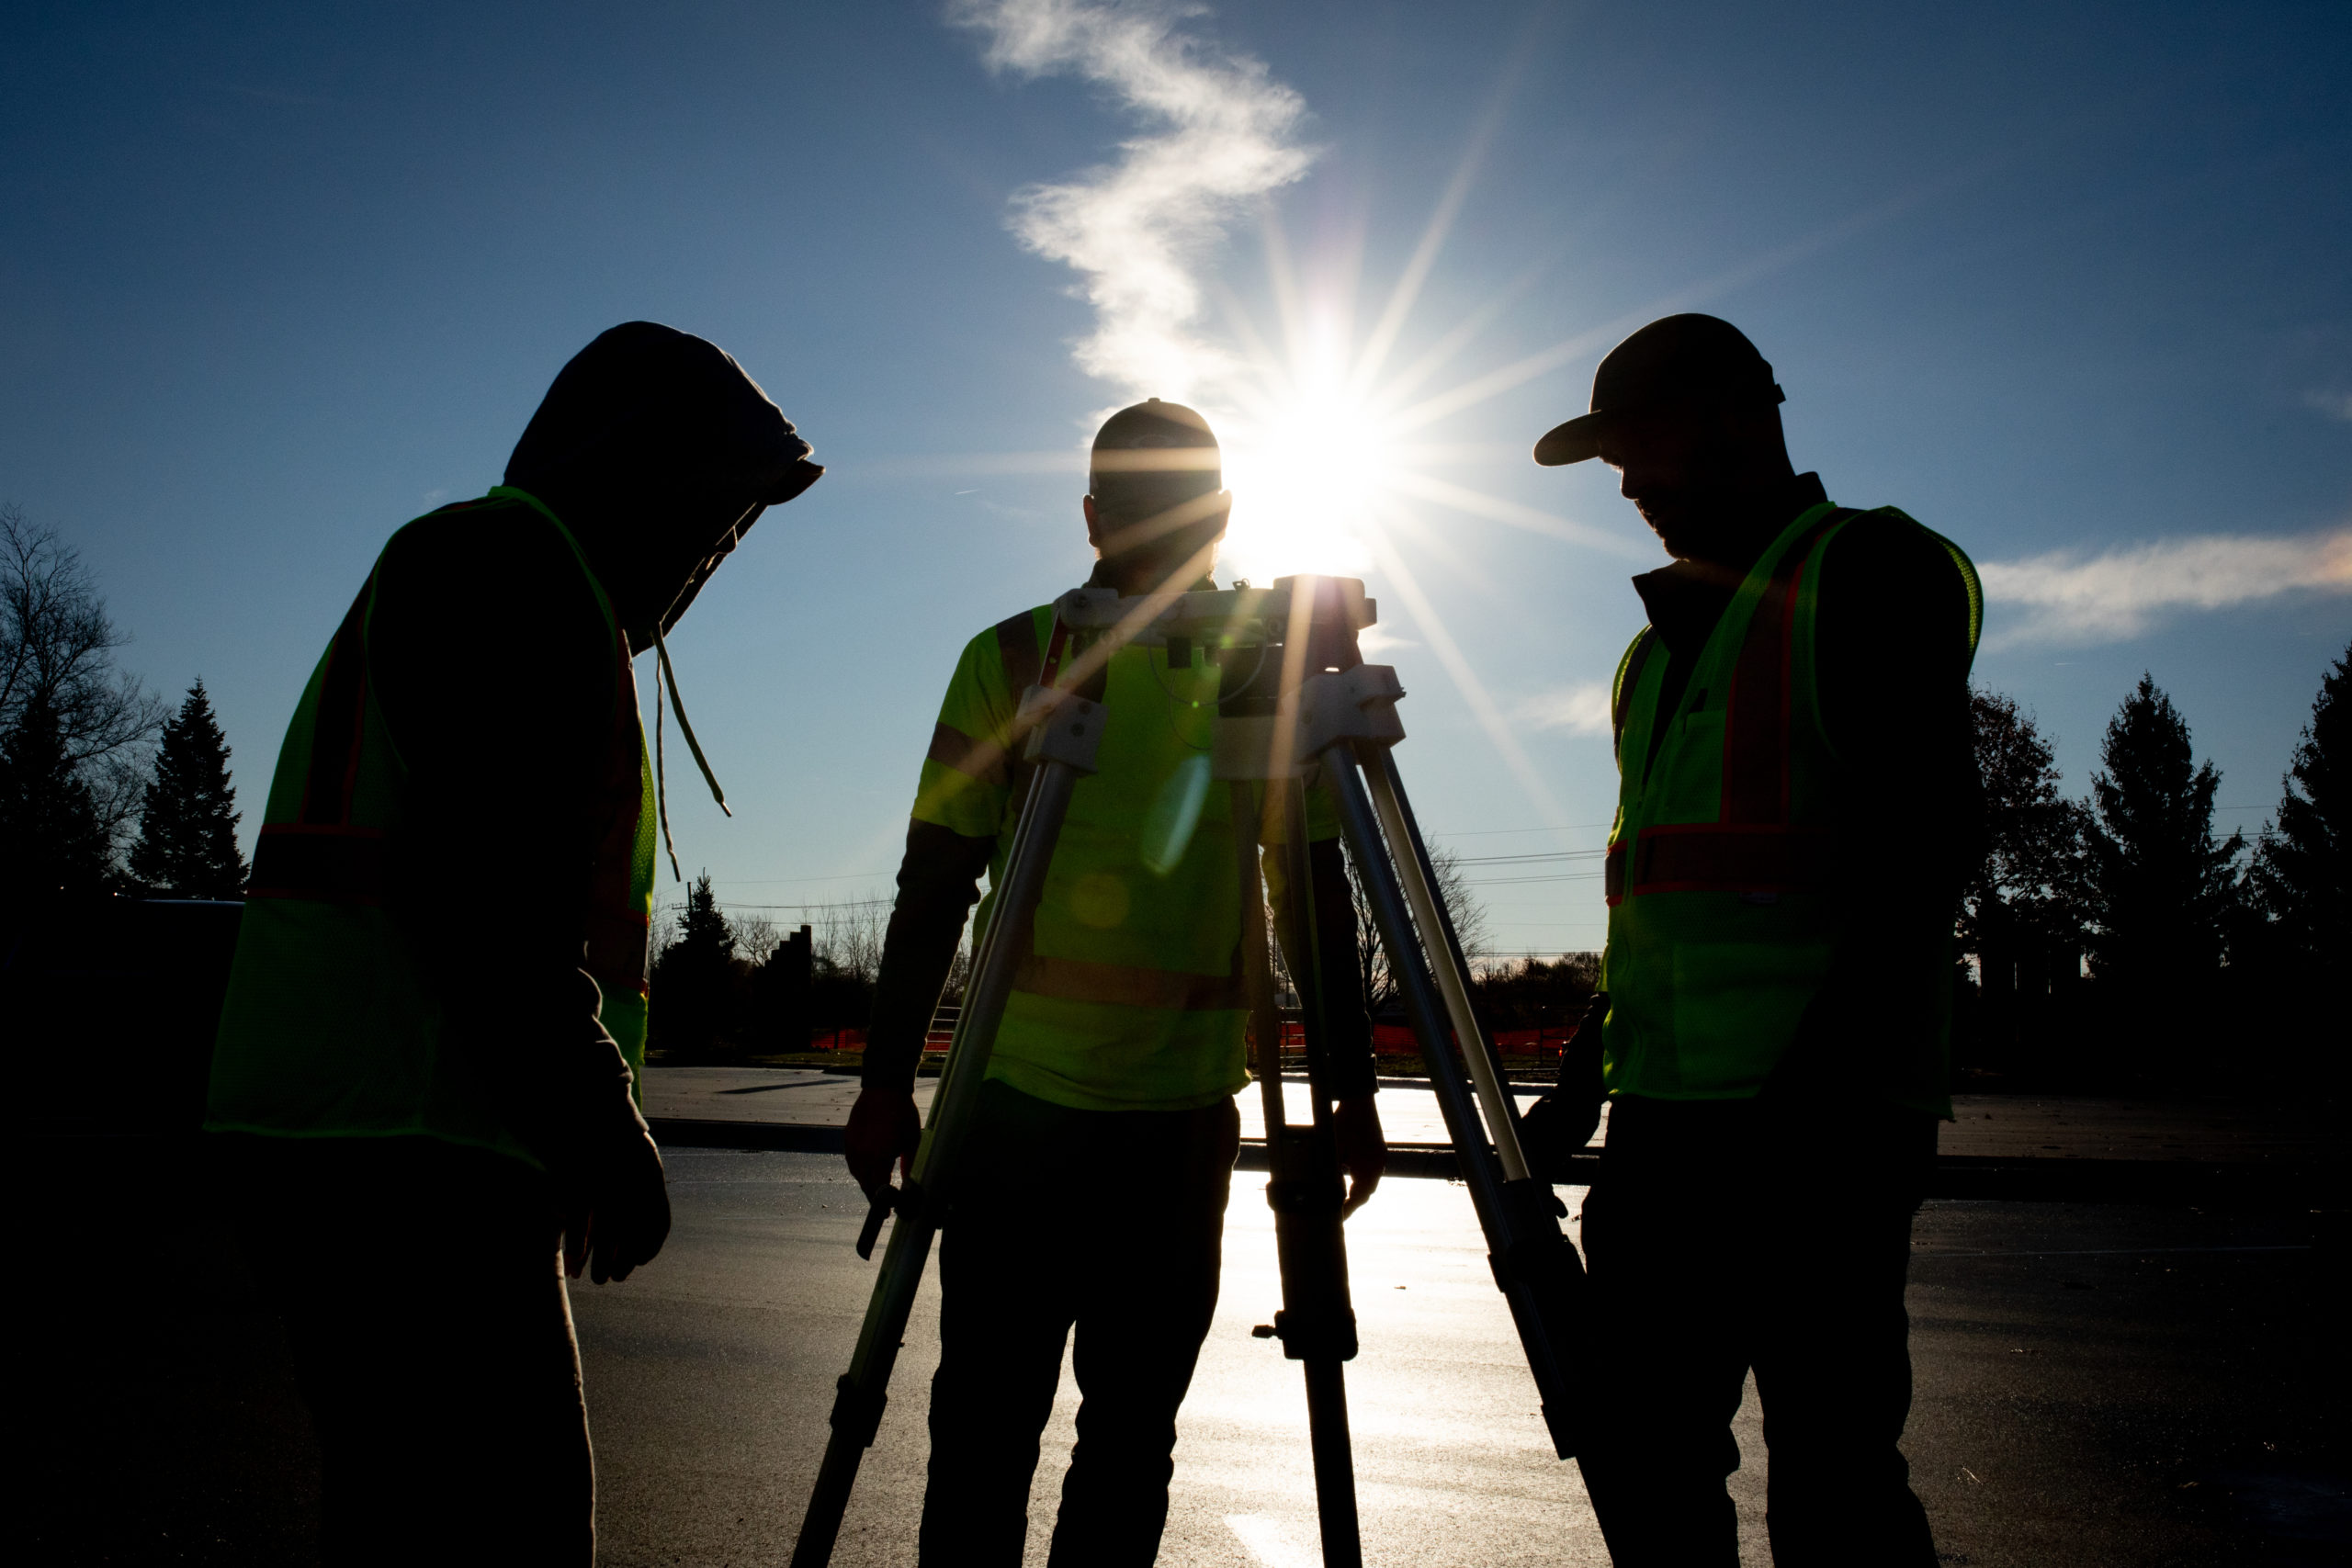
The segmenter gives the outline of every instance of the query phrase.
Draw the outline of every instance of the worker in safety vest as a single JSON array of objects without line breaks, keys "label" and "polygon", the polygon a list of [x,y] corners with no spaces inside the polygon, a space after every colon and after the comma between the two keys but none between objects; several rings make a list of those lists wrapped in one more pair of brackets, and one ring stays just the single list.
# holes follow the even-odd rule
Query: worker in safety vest
[{"label": "worker in safety vest", "polygon": [[659,1252],[670,1224],[662,1163],[631,1092],[645,1043],[647,952],[657,811],[630,656],[656,647],[763,508],[795,498],[820,475],[806,442],[730,357],[705,340],[639,321],[605,332],[563,368],[514,451],[503,487],[413,521],[391,536],[329,643],[289,725],[267,801],[212,1067],[207,1121],[232,1174],[248,1255],[288,1333],[322,1448],[324,1557],[330,1562],[589,1562],[594,1550],[593,1473],[564,1273],[619,1280]]},{"label": "worker in safety vest", "polygon": [[[1166,649],[1125,647],[1103,660],[1069,651],[1049,605],[1014,614],[965,647],[922,765],[847,1145],[851,1170],[872,1191],[919,1137],[911,1090],[922,1043],[983,873],[1002,878],[1026,780],[1014,716],[1025,687],[1060,682],[1107,705],[1096,774],[1078,783],[1014,978],[941,1245],[943,1361],[932,1385],[930,1470],[920,1539],[924,1564],[1019,1564],[1026,1534],[1026,1502],[1067,1341],[1075,1326],[1079,1441],[1064,1485],[1050,1561],[1063,1568],[1117,1568],[1153,1562],[1166,1517],[1176,1418],[1218,1294],[1222,1218],[1239,1136],[1234,1094],[1246,1084],[1238,832],[1259,834],[1259,823],[1231,821],[1229,789],[1210,784],[1209,750],[1224,669],[1197,649],[1172,669]],[[1193,410],[1155,400],[1113,414],[1096,436],[1084,518],[1099,558],[1090,583],[1130,595],[1214,588],[1207,573],[1229,509],[1214,435]],[[1346,875],[1329,804],[1310,791],[1309,825],[1319,962],[1332,1028],[1339,1143],[1353,1207],[1369,1196],[1385,1163]],[[1278,914],[1288,907],[1277,852],[1262,859]]]},{"label": "worker in safety vest", "polygon": [[1539,464],[1603,460],[1674,560],[1634,580],[1649,620],[1622,660],[1613,692],[1620,799],[1604,867],[1609,919],[1602,1028],[1581,1031],[1557,1091],[1529,1112],[1532,1139],[1551,1159],[1587,1142],[1606,1094],[1609,1134],[1582,1222],[1597,1309],[1588,1359],[1597,1423],[1579,1461],[1614,1561],[1622,1565],[1736,1563],[1737,1529],[1724,1482],[1740,1459],[1727,1425],[1754,1371],[1770,1444],[1769,1526],[1776,1562],[1928,1566],[1936,1554],[1899,1449],[1912,1388],[1904,1292],[1910,1231],[1949,1103],[1947,1042],[1957,899],[1978,834],[1966,685],[1982,615],[1977,577],[1961,549],[1893,508],[1845,509],[1788,460],[1772,370],[1745,336],[1722,320],[1688,313],[1648,324],[1599,365],[1589,411],[1542,437]]}]

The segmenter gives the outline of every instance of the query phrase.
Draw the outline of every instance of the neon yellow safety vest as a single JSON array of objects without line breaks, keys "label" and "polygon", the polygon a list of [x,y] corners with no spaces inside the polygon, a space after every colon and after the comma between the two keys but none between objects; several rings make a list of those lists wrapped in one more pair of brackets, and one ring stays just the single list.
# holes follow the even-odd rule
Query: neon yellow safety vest
[{"label": "neon yellow safety vest", "polygon": [[[1224,668],[1201,649],[1172,670],[1164,649],[1127,646],[1108,660],[1102,699],[1108,715],[1097,756],[1099,773],[1077,784],[1032,930],[1023,940],[1014,982],[990,1061],[989,1076],[1049,1102],[1087,1110],[1176,1110],[1213,1104],[1246,1085],[1240,909],[1230,784],[1212,783],[1210,751]],[[967,645],[935,725],[912,816],[966,837],[996,839],[990,884],[1001,883],[1025,782],[1013,725],[1021,691],[1039,682],[1055,618],[1049,605],[1011,617]],[[1338,837],[1336,818],[1323,791],[1308,790],[1309,837],[1318,841]],[[1263,858],[1269,897],[1283,899],[1282,856],[1270,849]],[[978,909],[972,931],[985,931],[994,894]],[[1237,685],[1253,674],[1246,666],[1232,672]]]},{"label": "neon yellow safety vest", "polygon": [[[533,1159],[498,1118],[485,1086],[464,1053],[446,1048],[450,1023],[422,946],[450,938],[394,912],[389,895],[396,879],[429,883],[431,873],[414,863],[439,847],[421,846],[396,866],[408,772],[386,727],[369,667],[369,637],[381,556],[310,680],[282,746],[258,841],[211,1070],[206,1129],[291,1137],[429,1136]],[[535,497],[508,486],[464,506],[491,523],[521,527],[543,518],[571,549],[604,617],[612,650],[611,722],[594,806],[600,830],[592,875],[584,966],[602,990],[601,1019],[635,1074],[641,1068],[647,1016],[647,956],[654,868],[654,799],[627,647],[605,592],[570,533]]]},{"label": "neon yellow safety vest", "polygon": [[[1783,1055],[1826,974],[1846,906],[1829,895],[1837,783],[1860,763],[1850,758],[1842,769],[1822,728],[1815,675],[1815,625],[1823,557],[1848,526],[1917,527],[1947,550],[1967,583],[1971,657],[1981,627],[1981,587],[1965,554],[1892,507],[1863,513],[1822,503],[1802,513],[1757,561],[1715,626],[1672,714],[1658,711],[1668,661],[1646,626],[1620,662],[1613,694],[1622,791],[1605,866],[1610,932],[1601,981],[1611,1000],[1604,1030],[1604,1071],[1611,1091],[1673,1100],[1751,1098]],[[1948,919],[1913,932],[1915,1015],[1886,1020],[1886,1050],[1903,1054],[1889,1077],[1898,1102],[1949,1116],[1948,1065],[1952,928]]]}]

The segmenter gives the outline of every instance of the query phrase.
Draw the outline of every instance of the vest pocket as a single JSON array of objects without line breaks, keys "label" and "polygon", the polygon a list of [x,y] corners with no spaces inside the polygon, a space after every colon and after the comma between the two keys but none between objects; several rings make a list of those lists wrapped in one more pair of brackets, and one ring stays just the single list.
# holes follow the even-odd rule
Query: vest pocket
[{"label": "vest pocket", "polygon": [[1671,998],[1675,1088],[1687,1094],[1753,1092],[1782,1057],[1827,965],[1828,946],[1779,942],[1678,942],[1673,953]]},{"label": "vest pocket", "polygon": [[1724,712],[1720,709],[1691,712],[1677,722],[1664,741],[1657,761],[1657,773],[1642,807],[1645,823],[1709,821],[1718,818],[1721,795]]}]

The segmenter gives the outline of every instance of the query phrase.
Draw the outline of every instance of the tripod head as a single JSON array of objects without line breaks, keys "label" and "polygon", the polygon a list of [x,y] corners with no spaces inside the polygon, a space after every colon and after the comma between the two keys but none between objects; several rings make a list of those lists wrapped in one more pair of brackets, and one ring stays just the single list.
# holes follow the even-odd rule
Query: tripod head
[{"label": "tripod head", "polygon": [[[1074,637],[1073,654],[1108,643],[1106,653],[1127,645],[1166,649],[1171,664],[1189,664],[1195,648],[1230,672],[1265,667],[1242,682],[1250,697],[1271,700],[1316,672],[1350,669],[1362,662],[1358,634],[1376,623],[1376,601],[1366,595],[1361,580],[1314,576],[1279,578],[1269,589],[1238,585],[1231,590],[1159,593],[1125,599],[1110,588],[1082,587],[1067,592],[1053,604],[1057,619]],[[1227,701],[1243,694],[1228,688]]]},{"label": "tripod head", "polygon": [[1073,638],[1072,668],[1098,669],[1113,651],[1130,646],[1163,648],[1171,665],[1191,665],[1195,653],[1223,668],[1213,761],[1216,778],[1231,780],[1305,777],[1323,746],[1342,736],[1390,743],[1403,736],[1392,705],[1402,694],[1390,669],[1364,664],[1358,641],[1362,631],[1377,623],[1377,606],[1358,579],[1300,575],[1278,579],[1270,588],[1161,593],[1125,599],[1108,588],[1083,587],[1066,593],[1054,604],[1057,622]]}]

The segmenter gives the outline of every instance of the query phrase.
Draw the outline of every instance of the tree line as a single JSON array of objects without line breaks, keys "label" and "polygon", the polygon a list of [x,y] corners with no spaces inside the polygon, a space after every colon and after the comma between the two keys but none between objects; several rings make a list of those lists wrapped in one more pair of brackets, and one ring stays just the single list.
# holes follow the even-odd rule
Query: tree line
[{"label": "tree line", "polygon": [[226,743],[200,678],[173,711],[116,662],[129,637],[107,615],[91,571],[54,530],[35,525],[15,505],[0,505],[0,903],[11,920],[32,919],[54,905],[123,895],[190,898],[236,898],[246,881]]},{"label": "tree line", "polygon": [[2051,739],[2011,698],[1981,690],[1971,696],[1975,751],[1984,791],[1984,854],[1962,898],[1958,943],[1971,964],[1961,979],[1954,1058],[1964,1073],[2014,1084],[2221,1092],[2265,1086],[2339,1094],[2345,1084],[2337,980],[2352,934],[2352,711],[2346,689],[2352,646],[2328,668],[2292,755],[2277,816],[2252,838],[2216,830],[2217,769],[2196,759],[2189,725],[2168,696],[2145,674],[2107,726],[2087,797],[2062,795]]},{"label": "tree line", "polygon": [[[2352,646],[2327,669],[2291,757],[2276,816],[2252,837],[2216,830],[2219,771],[2196,758],[2188,719],[2144,674],[2108,725],[2087,796],[2064,795],[2052,737],[2010,697],[1985,690],[1971,694],[1975,758],[1982,783],[1982,853],[1959,908],[1955,1065],[1984,1086],[2139,1088],[2195,1092],[2282,1087],[2340,1094],[2345,1073],[2335,981],[2352,938]],[[117,663],[129,637],[109,619],[91,571],[55,531],[0,504],[0,908],[9,924],[41,919],[58,905],[114,897],[235,899],[246,880],[227,744],[201,679],[171,708]],[[810,925],[786,932],[760,914],[729,919],[705,874],[661,921],[653,968],[653,1045],[679,1060],[788,1050],[810,1032],[863,1029],[878,972],[887,899],[814,907]],[[1572,1023],[1597,977],[1592,954],[1477,964],[1478,1001],[1496,1029]],[[1484,916],[1454,863],[1438,855],[1441,889],[1475,963]],[[1378,1015],[1393,1002],[1385,964],[1359,897],[1359,973]]]}]

